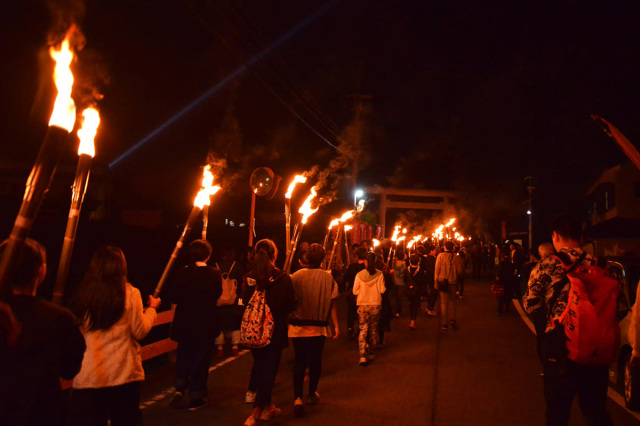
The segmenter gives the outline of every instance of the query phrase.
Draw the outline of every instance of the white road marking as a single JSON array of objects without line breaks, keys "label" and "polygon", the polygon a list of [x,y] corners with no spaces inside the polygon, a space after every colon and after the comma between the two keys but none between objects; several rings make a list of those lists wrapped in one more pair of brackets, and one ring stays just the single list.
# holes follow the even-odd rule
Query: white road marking
[{"label": "white road marking", "polygon": [[[637,419],[640,420],[640,413],[633,412],[626,407],[624,399],[620,394],[609,386],[608,391],[608,396],[625,410]],[[532,322],[525,313],[519,302],[515,298],[512,301],[522,320],[529,328],[535,335],[536,333],[534,326]]]},{"label": "white road marking", "polygon": [[[175,387],[172,386],[164,390],[150,399],[146,401],[139,404],[140,410],[143,410],[151,406],[167,397],[171,395],[175,392]],[[210,367],[208,371],[209,374],[221,367],[239,358],[249,352],[249,350],[244,350],[239,353],[238,357],[229,357],[226,359],[217,363],[216,365]]]}]

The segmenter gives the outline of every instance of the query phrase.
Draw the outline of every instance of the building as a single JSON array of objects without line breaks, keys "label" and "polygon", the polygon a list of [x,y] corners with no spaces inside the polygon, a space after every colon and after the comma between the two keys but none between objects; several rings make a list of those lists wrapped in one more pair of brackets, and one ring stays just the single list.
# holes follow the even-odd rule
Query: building
[{"label": "building", "polygon": [[585,245],[597,255],[602,256],[635,255],[640,257],[640,171],[633,164],[629,162],[604,171],[586,194],[589,205],[589,219],[584,234]]}]

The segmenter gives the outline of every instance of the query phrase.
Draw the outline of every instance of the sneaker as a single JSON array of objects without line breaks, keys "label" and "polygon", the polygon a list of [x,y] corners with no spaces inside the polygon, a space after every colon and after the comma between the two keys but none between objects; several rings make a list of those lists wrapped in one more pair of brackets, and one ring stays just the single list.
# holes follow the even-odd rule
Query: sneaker
[{"label": "sneaker", "polygon": [[277,408],[275,405],[271,404],[270,406],[266,407],[262,411],[260,415],[260,420],[264,421],[268,421],[280,415],[281,411],[281,409]]},{"label": "sneaker", "polygon": [[189,411],[194,411],[207,406],[208,405],[208,401],[206,399],[202,398],[198,398],[198,399],[191,400],[188,407]]},{"label": "sneaker", "polygon": [[367,358],[365,357],[360,357],[359,365],[362,367],[368,366],[367,365]]},{"label": "sneaker", "polygon": [[319,402],[320,397],[318,392],[317,391],[311,396],[307,396],[306,402],[308,403],[306,404],[315,404]]},{"label": "sneaker", "polygon": [[297,398],[294,402],[294,416],[296,417],[300,417],[304,415],[304,407],[303,402],[301,398]]},{"label": "sneaker", "polygon": [[216,357],[221,358],[225,355],[224,354],[223,346],[218,346],[216,354]]},{"label": "sneaker", "polygon": [[239,355],[239,349],[237,345],[233,345],[235,346],[232,346],[231,355],[234,357],[238,357]]},{"label": "sneaker", "polygon": [[183,396],[183,392],[181,391],[175,391],[169,403],[171,407],[176,409],[180,408],[184,408],[182,402]]},{"label": "sneaker", "polygon": [[256,392],[248,391],[247,390],[245,397],[245,403],[249,404],[253,404],[255,402],[256,396]]}]

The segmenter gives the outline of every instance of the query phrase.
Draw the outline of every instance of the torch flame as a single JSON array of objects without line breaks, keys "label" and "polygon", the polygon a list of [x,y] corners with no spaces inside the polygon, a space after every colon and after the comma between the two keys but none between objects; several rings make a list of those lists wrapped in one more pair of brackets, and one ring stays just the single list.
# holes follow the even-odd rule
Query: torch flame
[{"label": "torch flame", "polygon": [[374,238],[373,240],[372,238],[372,243],[374,248],[378,247],[380,245],[380,241],[379,240]]},{"label": "torch flame", "polygon": [[210,206],[210,197],[220,190],[220,186],[214,186],[213,183],[214,178],[209,164],[204,169],[203,173],[202,186],[197,195],[194,202],[194,206],[198,207],[201,209],[205,206]]},{"label": "torch flame", "polygon": [[448,223],[444,226],[448,227],[452,225],[456,220],[456,218],[451,218],[453,219],[450,219]]},{"label": "torch flame", "polygon": [[396,242],[397,243],[398,243],[406,239],[406,236],[402,235],[404,236],[399,237]]},{"label": "torch flame", "polygon": [[405,234],[407,233],[407,229],[405,228],[406,229],[402,229],[402,233]]},{"label": "torch flame", "polygon": [[396,240],[397,242],[398,235],[400,231],[400,226],[396,226],[393,233],[391,240],[395,242]]},{"label": "torch flame", "polygon": [[415,245],[416,241],[415,239],[413,240],[412,240],[408,243],[407,248],[410,249]]},{"label": "torch flame", "polygon": [[94,141],[100,121],[100,117],[98,111],[92,107],[84,110],[82,114],[84,118],[82,126],[77,133],[80,140],[78,155],[86,154],[94,158],[95,154],[95,148]]},{"label": "torch flame", "polygon": [[345,225],[344,227],[344,231],[348,231],[352,229],[353,228],[352,225]]},{"label": "torch flame", "polygon": [[339,219],[335,219],[331,221],[329,225],[328,229],[332,229],[335,226],[339,224]]},{"label": "torch flame", "polygon": [[285,198],[289,199],[292,197],[292,193],[297,183],[305,183],[307,179],[307,178],[302,175],[296,175],[294,179],[289,186],[287,191],[285,195]]},{"label": "torch flame", "polygon": [[318,211],[319,207],[317,207],[314,209],[311,208],[311,201],[315,198],[317,194],[315,188],[311,188],[311,193],[300,208],[299,211],[303,216],[301,222],[302,224],[306,224],[309,217],[317,211]]},{"label": "torch flame", "polygon": [[354,213],[353,209],[344,213],[339,220],[340,222],[344,222],[349,219],[353,217]]},{"label": "torch flame", "polygon": [[71,132],[75,124],[76,114],[75,105],[71,95],[74,78],[69,67],[74,57],[69,45],[69,38],[72,32],[71,29],[67,34],[59,49],[51,47],[49,51],[51,58],[55,61],[54,78],[58,93],[56,98],[52,115],[49,122],[49,126],[57,126]]}]

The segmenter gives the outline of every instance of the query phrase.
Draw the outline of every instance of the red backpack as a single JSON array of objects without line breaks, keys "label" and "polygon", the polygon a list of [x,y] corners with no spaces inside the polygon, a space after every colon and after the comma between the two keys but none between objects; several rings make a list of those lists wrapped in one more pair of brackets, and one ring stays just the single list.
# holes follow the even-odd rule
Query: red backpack
[{"label": "red backpack", "polygon": [[586,256],[585,252],[573,265],[567,265],[560,257],[555,256],[561,263],[567,272],[567,277],[570,282],[570,287],[567,306],[560,318],[560,322],[564,327],[566,338],[565,342],[568,353],[568,358],[578,363],[596,365],[608,365],[615,361],[620,343],[620,331],[617,319],[617,300],[620,288],[619,282],[615,279],[606,275],[603,266],[580,265]]}]

